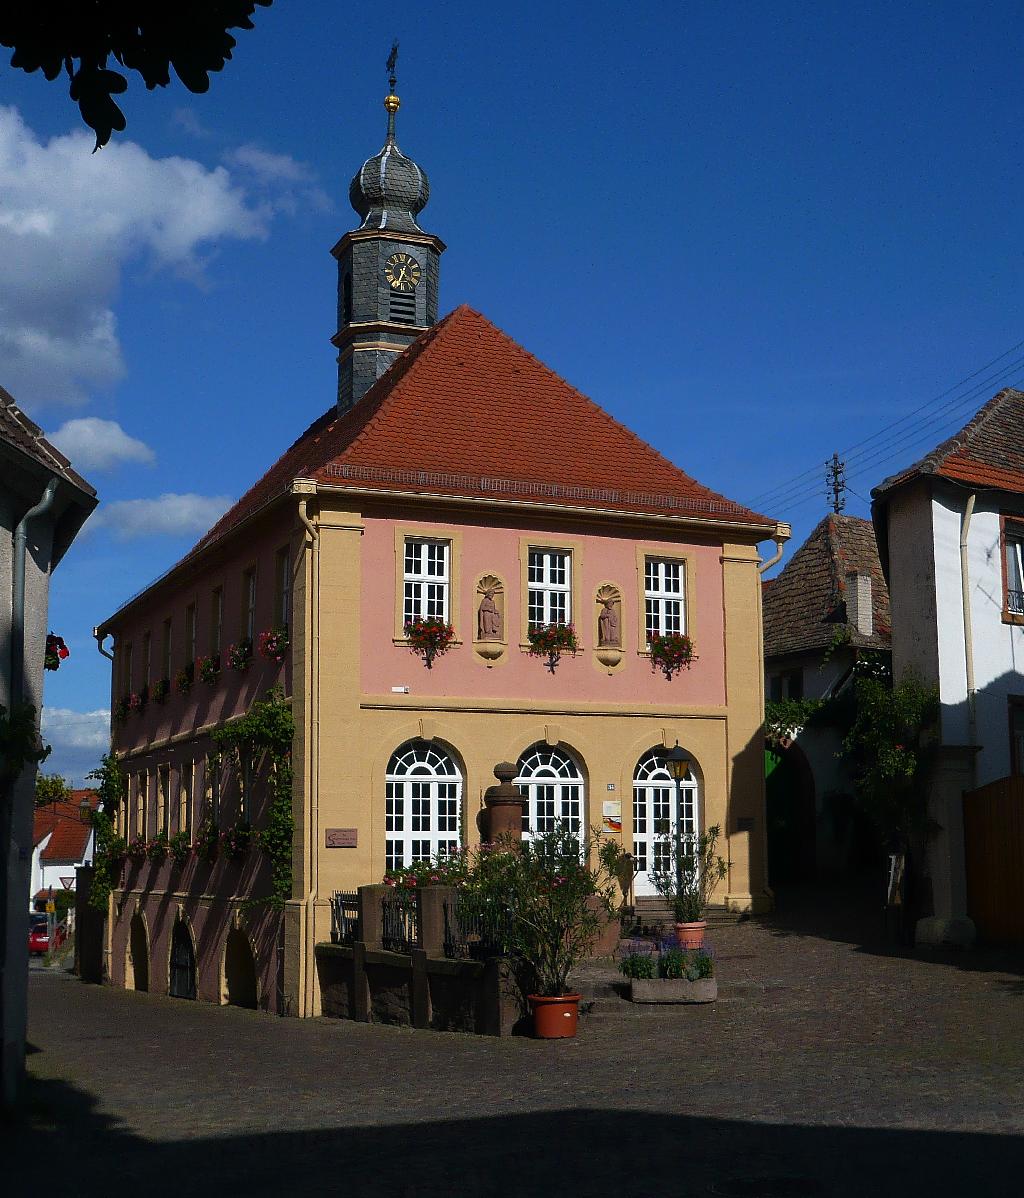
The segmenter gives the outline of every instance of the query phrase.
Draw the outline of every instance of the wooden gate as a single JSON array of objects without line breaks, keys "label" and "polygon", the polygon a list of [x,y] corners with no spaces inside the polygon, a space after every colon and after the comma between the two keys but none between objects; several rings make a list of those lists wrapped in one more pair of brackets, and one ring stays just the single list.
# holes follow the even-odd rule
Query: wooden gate
[{"label": "wooden gate", "polygon": [[1013,776],[996,781],[964,795],[964,826],[968,913],[975,923],[980,938],[994,944],[1024,944],[1024,776]]}]

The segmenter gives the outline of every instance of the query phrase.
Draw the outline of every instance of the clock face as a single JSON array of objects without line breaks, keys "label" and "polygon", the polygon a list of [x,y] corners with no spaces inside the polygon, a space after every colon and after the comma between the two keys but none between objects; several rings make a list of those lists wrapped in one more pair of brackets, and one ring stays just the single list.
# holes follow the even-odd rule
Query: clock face
[{"label": "clock face", "polygon": [[391,289],[398,291],[411,292],[417,287],[421,277],[421,267],[415,258],[404,252],[395,252],[387,261],[384,269],[385,277]]}]

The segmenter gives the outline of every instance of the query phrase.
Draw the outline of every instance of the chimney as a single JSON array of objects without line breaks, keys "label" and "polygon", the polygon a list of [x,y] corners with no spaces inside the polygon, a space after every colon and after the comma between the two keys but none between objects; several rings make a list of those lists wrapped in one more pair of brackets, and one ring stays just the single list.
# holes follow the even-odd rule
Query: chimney
[{"label": "chimney", "polygon": [[874,631],[873,620],[872,578],[868,572],[851,571],[846,574],[846,596],[847,622],[864,637],[871,637]]}]

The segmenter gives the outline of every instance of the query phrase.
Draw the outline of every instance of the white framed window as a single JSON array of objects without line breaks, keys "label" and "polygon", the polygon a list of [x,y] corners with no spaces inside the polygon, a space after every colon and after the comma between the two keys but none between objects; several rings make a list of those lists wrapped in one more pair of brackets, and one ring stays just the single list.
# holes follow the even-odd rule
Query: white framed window
[{"label": "white framed window", "polygon": [[193,663],[196,658],[196,606],[194,602],[186,606],[185,615],[185,664]]},{"label": "white framed window", "polygon": [[633,854],[637,871],[634,883],[634,893],[638,896],[654,895],[657,891],[648,873],[653,869],[667,869],[671,860],[671,844],[664,839],[666,835],[673,835],[678,821],[681,840],[694,845],[698,834],[698,784],[691,770],[680,785],[678,811],[676,784],[665,764],[665,750],[652,749],[640,759],[634,772],[633,787]]},{"label": "white framed window", "polygon": [[437,619],[447,622],[449,618],[449,604],[451,547],[448,541],[405,538],[404,549],[403,623],[409,623],[417,619]]},{"label": "white framed window", "polygon": [[530,548],[528,556],[528,622],[531,629],[554,624],[563,625],[571,623],[572,617],[571,603],[572,571],[571,555],[569,551]]},{"label": "white framed window", "polygon": [[277,551],[275,562],[276,569],[275,618],[275,626],[280,627],[288,627],[291,619],[291,561],[289,549],[286,545]]},{"label": "white framed window", "polygon": [[166,679],[170,679],[172,674],[172,619],[169,617],[164,620],[163,625],[162,659],[161,663],[162,667],[162,678]]},{"label": "white framed window", "polygon": [[190,758],[180,764],[179,773],[179,798],[178,831],[188,835],[190,844],[192,837],[192,805],[194,778],[194,761]]},{"label": "white framed window", "polygon": [[219,654],[221,649],[223,614],[223,588],[218,586],[211,592],[210,650],[211,655]]},{"label": "white framed window", "polygon": [[242,589],[242,636],[250,640],[254,639],[255,631],[256,597],[257,575],[256,568],[252,567],[243,572]]},{"label": "white framed window", "polygon": [[151,634],[148,630],[143,637],[143,685],[148,688],[151,682],[151,677],[152,663],[151,659],[152,651],[152,639]]},{"label": "white framed window", "polygon": [[219,754],[209,754],[206,760],[206,784],[208,803],[208,816],[211,823],[216,826],[220,824],[222,783],[221,776],[221,760]]},{"label": "white framed window", "polygon": [[385,864],[387,869],[399,868],[430,859],[438,854],[447,855],[458,851],[461,846],[461,814],[463,779],[458,767],[448,754],[428,742],[416,740],[405,743],[393,755],[388,766],[385,783]]},{"label": "white framed window", "polygon": [[523,817],[523,837],[528,840],[535,834],[553,831],[558,823],[576,833],[581,833],[583,822],[584,782],[582,771],[576,761],[560,748],[544,744],[533,746],[522,754],[518,763],[515,783],[527,801]]},{"label": "white framed window", "polygon": [[1007,523],[1004,536],[1006,573],[1006,593],[1005,600],[1007,613],[1024,616],[1024,530]]},{"label": "white framed window", "polygon": [[157,797],[157,831],[168,837],[170,833],[170,769],[168,765],[158,766]]},{"label": "white framed window", "polygon": [[685,563],[678,560],[647,558],[645,562],[645,627],[648,645],[652,636],[686,632],[685,594]]}]

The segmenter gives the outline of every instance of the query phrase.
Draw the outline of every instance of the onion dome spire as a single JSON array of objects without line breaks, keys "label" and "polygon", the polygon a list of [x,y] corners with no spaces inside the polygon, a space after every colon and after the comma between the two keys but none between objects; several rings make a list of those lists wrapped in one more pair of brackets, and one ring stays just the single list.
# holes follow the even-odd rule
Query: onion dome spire
[{"label": "onion dome spire", "polygon": [[396,115],[401,103],[396,91],[395,66],[398,46],[396,41],[388,61],[390,91],[384,102],[388,117],[386,141],[381,150],[365,162],[351,182],[349,195],[352,206],[362,219],[360,229],[386,229],[397,232],[423,232],[416,219],[429,200],[429,183],[425,172],[401,151],[396,140]]}]

